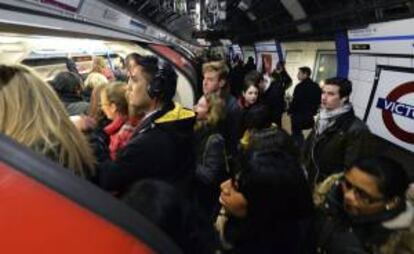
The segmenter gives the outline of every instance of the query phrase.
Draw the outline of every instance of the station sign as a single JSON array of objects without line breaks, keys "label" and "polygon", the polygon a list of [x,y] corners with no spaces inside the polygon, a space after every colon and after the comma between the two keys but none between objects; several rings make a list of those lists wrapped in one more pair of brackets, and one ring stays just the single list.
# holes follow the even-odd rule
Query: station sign
[{"label": "station sign", "polygon": [[394,21],[389,21],[381,23],[377,23],[371,24],[365,28],[361,29],[348,30],[349,49],[351,53],[380,54],[407,55],[414,55],[414,35],[412,27],[414,27],[414,18],[410,19],[406,19]]},{"label": "station sign", "polygon": [[372,133],[397,145],[414,153],[414,69],[410,68],[383,66],[377,66],[377,73],[370,99],[364,119],[367,123]]}]

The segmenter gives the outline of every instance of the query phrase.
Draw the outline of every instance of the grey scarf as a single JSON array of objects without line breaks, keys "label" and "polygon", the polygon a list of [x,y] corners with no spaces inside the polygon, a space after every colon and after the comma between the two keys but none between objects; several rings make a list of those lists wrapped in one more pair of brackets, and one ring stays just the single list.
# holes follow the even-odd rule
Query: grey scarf
[{"label": "grey scarf", "polygon": [[318,135],[319,135],[325,131],[325,130],[334,125],[336,119],[341,115],[348,112],[352,109],[352,104],[348,103],[342,106],[342,107],[332,110],[329,111],[325,109],[321,109],[321,110],[317,119],[317,126],[316,130]]}]

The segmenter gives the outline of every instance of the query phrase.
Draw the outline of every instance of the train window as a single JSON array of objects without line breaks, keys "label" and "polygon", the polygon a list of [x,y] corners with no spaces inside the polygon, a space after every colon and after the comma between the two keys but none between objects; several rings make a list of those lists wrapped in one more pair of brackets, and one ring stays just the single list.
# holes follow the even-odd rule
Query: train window
[{"label": "train window", "polygon": [[[35,35],[4,33],[0,32],[0,62],[9,64],[20,63],[30,66],[45,80],[51,80],[59,73],[63,71],[67,71],[66,63],[68,58],[73,59],[80,74],[84,77],[92,71],[93,61],[93,56],[98,56],[103,57],[108,68],[114,70],[120,67],[121,58],[125,58],[129,53],[133,52],[143,55],[155,55],[159,57],[165,57],[161,52],[157,52],[147,49],[147,43],[120,41],[107,41],[84,38],[75,38]],[[178,61],[177,69],[178,77],[177,93],[176,100],[185,106],[190,108],[194,105],[196,74],[192,63],[182,56],[171,49],[167,48],[165,50]]]},{"label": "train window", "polygon": [[336,76],[337,70],[337,63],[336,52],[332,50],[320,50],[322,51],[317,51],[317,55],[316,62],[314,70],[313,78],[316,83],[321,84],[325,79]]},{"label": "train window", "polygon": [[79,62],[92,61],[92,56],[74,56],[76,57],[72,57],[72,58],[75,62]]},{"label": "train window", "polygon": [[65,64],[66,62],[66,58],[62,57],[58,57],[60,58],[45,58],[35,59],[31,58],[27,59],[24,59],[21,63],[32,67],[39,66],[50,65],[61,64]]}]

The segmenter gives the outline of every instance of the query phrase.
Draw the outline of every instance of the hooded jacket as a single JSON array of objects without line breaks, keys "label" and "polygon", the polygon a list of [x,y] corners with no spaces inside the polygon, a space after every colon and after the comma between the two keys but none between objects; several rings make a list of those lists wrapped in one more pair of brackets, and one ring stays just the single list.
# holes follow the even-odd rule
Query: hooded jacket
[{"label": "hooded jacket", "polygon": [[115,160],[111,162],[107,161],[99,165],[99,185],[104,189],[111,191],[122,192],[133,183],[144,178],[153,178],[166,181],[180,190],[187,192],[193,177],[194,162],[193,141],[193,126],[195,118],[194,112],[184,108],[178,104],[172,105],[161,110],[155,113],[144,120],[133,134],[127,145],[120,149]]},{"label": "hooded jacket", "polygon": [[337,174],[329,177],[321,184],[316,189],[314,196],[314,201],[318,209],[318,213],[315,228],[317,232],[316,236],[317,240],[317,253],[336,254],[358,253],[365,254],[414,254],[414,210],[412,201],[408,200],[406,204],[392,210],[380,212],[382,213],[361,217],[352,217],[348,215],[343,208],[343,195],[338,181],[343,174]]}]

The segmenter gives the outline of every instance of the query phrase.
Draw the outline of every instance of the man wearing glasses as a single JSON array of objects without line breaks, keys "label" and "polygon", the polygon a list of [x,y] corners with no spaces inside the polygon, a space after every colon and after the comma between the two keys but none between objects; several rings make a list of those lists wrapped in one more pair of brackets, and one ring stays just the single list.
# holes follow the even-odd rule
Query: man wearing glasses
[{"label": "man wearing glasses", "polygon": [[391,159],[383,157],[372,157],[358,160],[342,173],[331,176],[316,188],[314,197],[317,208],[316,231],[317,253],[377,253],[381,254],[392,253],[414,253],[414,215],[413,200],[407,200],[406,193],[409,183],[408,176],[399,163]]}]

